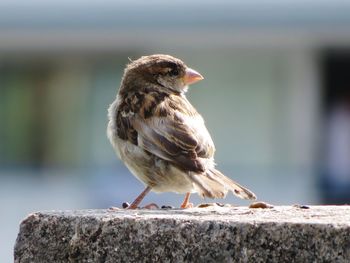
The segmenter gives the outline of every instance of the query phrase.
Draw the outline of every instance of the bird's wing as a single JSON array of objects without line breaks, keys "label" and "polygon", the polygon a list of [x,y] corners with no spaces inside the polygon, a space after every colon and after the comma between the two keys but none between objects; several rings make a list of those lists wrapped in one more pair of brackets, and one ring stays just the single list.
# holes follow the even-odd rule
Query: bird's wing
[{"label": "bird's wing", "polygon": [[158,105],[153,109],[153,113],[149,118],[144,118],[140,115],[134,115],[131,119],[131,124],[138,134],[137,142],[138,146],[151,153],[172,163],[181,168],[197,172],[205,172],[208,160],[212,160],[215,149],[211,138],[205,126],[202,118],[185,98],[181,98],[175,103],[169,99]]}]

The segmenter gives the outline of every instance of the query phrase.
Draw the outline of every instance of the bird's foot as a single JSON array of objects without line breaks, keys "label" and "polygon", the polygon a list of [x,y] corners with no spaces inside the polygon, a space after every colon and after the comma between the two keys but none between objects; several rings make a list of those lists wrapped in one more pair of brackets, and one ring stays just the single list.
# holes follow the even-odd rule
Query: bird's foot
[{"label": "bird's foot", "polygon": [[179,207],[183,209],[193,208],[194,206],[194,204],[192,203],[185,203],[187,204],[183,204]]},{"label": "bird's foot", "polygon": [[187,192],[185,196],[184,200],[180,207],[180,208],[184,209],[188,208],[192,208],[194,207],[193,203],[191,203],[189,202],[191,193],[189,192]]}]

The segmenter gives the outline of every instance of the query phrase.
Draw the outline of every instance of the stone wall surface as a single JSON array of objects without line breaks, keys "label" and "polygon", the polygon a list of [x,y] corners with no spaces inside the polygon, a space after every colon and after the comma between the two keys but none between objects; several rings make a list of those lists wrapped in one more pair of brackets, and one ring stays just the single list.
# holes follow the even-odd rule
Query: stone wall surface
[{"label": "stone wall surface", "polygon": [[305,207],[281,206],[265,209],[258,208],[209,206],[205,208],[145,210],[126,210],[122,209],[114,211],[106,210],[57,211],[38,212],[30,215],[21,223],[15,247],[14,255],[16,263],[43,262],[204,262],[350,262],[350,206],[317,206]]}]

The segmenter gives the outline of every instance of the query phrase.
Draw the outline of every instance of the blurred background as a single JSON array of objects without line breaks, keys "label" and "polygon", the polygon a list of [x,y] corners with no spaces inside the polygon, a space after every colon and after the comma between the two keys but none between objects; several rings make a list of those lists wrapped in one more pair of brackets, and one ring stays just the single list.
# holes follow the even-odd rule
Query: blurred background
[{"label": "blurred background", "polygon": [[[132,201],[143,189],[143,185],[132,176],[117,158],[106,137],[107,107],[114,99],[128,58],[134,59],[147,54],[164,53],[176,56],[201,73],[206,78],[189,89],[188,97],[203,116],[217,148],[216,161],[220,170],[255,192],[260,200],[277,205],[310,204],[344,204],[350,201],[350,4],[345,1],[242,1],[174,1],[166,4],[162,1],[18,1],[2,0],[0,5],[0,205],[2,212],[0,219],[0,257],[2,262],[13,262],[12,251],[20,221],[29,213],[40,210],[120,207],[123,201]],[[157,194],[150,193],[143,203],[154,202],[178,207],[184,196],[171,193]],[[230,195],[224,202],[245,205],[249,204]],[[211,201],[192,196],[193,203]]]}]

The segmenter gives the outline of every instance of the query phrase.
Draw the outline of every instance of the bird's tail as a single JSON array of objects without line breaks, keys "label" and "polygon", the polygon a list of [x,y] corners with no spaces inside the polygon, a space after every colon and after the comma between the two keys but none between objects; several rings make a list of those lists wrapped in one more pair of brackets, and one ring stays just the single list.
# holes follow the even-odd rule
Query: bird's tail
[{"label": "bird's tail", "polygon": [[255,200],[256,198],[255,194],[248,189],[242,186],[224,175],[219,171],[214,168],[209,170],[205,173],[201,174],[197,174],[191,173],[190,177],[196,187],[199,194],[204,197],[215,198],[221,198],[225,197],[228,191],[232,191],[232,193],[241,198],[246,199]]}]

